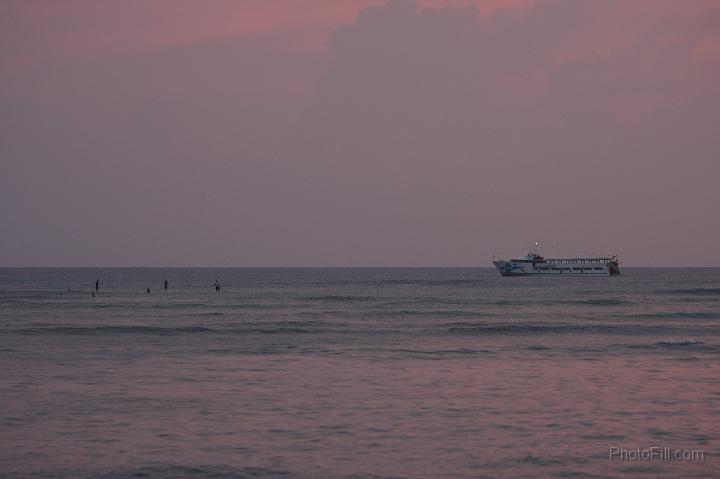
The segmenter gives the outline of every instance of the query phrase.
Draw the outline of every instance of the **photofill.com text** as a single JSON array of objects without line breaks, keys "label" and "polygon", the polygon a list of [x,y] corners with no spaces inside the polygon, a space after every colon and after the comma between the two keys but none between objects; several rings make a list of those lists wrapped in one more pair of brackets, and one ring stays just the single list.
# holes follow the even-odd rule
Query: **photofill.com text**
[{"label": "photofill.com text", "polygon": [[635,448],[613,447],[609,447],[609,457],[611,461],[659,461],[670,462],[677,461],[704,462],[705,456],[704,450],[698,449],[674,449],[668,446],[655,446],[647,448]]}]

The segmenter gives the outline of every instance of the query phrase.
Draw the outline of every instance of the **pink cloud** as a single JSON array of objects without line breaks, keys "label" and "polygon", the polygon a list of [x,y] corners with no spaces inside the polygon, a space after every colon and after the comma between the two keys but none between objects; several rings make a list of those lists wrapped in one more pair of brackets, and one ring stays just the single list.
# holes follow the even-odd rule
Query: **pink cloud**
[{"label": "pink cloud", "polygon": [[[3,32],[4,40],[1,47],[0,75],[22,76],[51,64],[63,64],[89,61],[100,56],[126,54],[171,46],[207,42],[220,39],[290,28],[325,27],[327,36],[336,25],[353,22],[359,11],[368,6],[382,4],[386,0],[249,0],[241,2],[230,0],[216,0],[209,2],[198,0],[136,0],[100,2],[92,0],[71,0],[60,2],[49,0],[11,0],[2,4]],[[482,14],[489,14],[498,9],[525,7],[534,0],[476,0]],[[471,2],[450,0],[426,0],[420,5],[434,8]],[[326,37],[314,47],[322,49]]]},{"label": "pink cloud", "polygon": [[693,59],[699,62],[720,62],[720,37],[703,37],[697,44],[693,51]]}]

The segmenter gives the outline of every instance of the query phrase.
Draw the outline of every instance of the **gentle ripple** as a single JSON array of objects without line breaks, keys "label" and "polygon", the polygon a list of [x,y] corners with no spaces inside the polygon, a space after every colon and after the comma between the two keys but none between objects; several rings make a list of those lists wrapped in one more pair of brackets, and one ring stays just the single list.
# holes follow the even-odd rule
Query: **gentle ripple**
[{"label": "gentle ripple", "polygon": [[[720,447],[720,269],[625,269],[619,277],[585,278],[502,278],[492,269],[395,268],[319,269],[38,269],[0,268],[0,477],[294,478],[667,477],[711,477],[717,473]],[[609,447],[632,448],[664,446],[705,450],[705,461],[684,463],[609,461]],[[102,286],[97,297],[90,296],[97,278]],[[216,278],[224,286],[219,294],[212,289]],[[169,292],[162,291],[163,280],[169,280]]]}]

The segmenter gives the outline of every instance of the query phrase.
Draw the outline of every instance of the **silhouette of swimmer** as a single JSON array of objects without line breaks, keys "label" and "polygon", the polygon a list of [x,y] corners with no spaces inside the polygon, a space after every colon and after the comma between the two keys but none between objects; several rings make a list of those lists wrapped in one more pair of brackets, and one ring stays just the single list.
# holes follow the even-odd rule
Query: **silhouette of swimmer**
[{"label": "silhouette of swimmer", "polygon": [[150,294],[151,292],[150,288],[148,286],[147,290],[147,294]]},{"label": "silhouette of swimmer", "polygon": [[168,289],[168,282],[166,279],[164,282],[164,288],[166,292]]},{"label": "silhouette of swimmer", "polygon": [[98,291],[99,291],[99,280],[96,280],[95,286],[95,290]]},{"label": "silhouette of swimmer", "polygon": [[93,298],[96,296],[94,292],[90,294],[92,295]]},{"label": "silhouette of swimmer", "polygon": [[215,291],[218,292],[221,290],[220,285],[220,284],[219,280],[216,280],[215,285]]}]

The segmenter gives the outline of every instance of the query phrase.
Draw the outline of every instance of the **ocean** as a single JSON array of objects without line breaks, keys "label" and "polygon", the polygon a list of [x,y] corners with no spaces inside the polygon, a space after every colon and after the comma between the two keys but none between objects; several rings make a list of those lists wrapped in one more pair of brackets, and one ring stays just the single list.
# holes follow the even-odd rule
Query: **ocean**
[{"label": "ocean", "polygon": [[[502,277],[491,268],[278,268],[196,269],[2,268],[0,280],[0,476],[18,478],[364,478],[703,478],[720,476],[720,269],[625,268],[618,277]],[[670,459],[653,448],[672,451]]]}]

